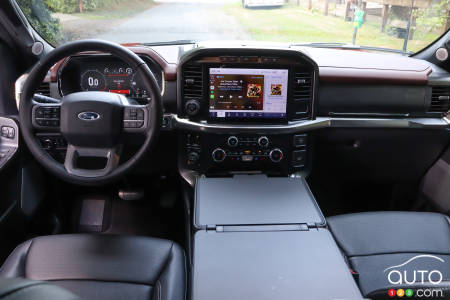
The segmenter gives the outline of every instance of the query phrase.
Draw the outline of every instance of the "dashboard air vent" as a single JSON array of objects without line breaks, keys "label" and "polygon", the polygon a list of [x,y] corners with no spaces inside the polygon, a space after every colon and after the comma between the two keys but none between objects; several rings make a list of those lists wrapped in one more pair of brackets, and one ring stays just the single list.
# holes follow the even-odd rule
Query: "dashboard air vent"
[{"label": "dashboard air vent", "polygon": [[203,92],[203,77],[202,68],[200,65],[196,66],[191,65],[189,66],[184,66],[183,71],[183,96],[185,101],[192,99],[202,100]]},{"label": "dashboard air vent", "polygon": [[293,98],[295,114],[294,119],[302,119],[309,118],[311,113],[311,109],[313,93],[313,74],[311,71],[301,70],[296,70],[294,77],[294,81]]},{"label": "dashboard air vent", "polygon": [[449,111],[450,111],[450,86],[435,86],[433,87],[432,88],[432,95],[430,109],[429,107],[429,112],[438,112],[445,113]]},{"label": "dashboard air vent", "polygon": [[43,82],[39,88],[37,89],[36,93],[39,94],[50,97],[50,83],[48,82]]},{"label": "dashboard air vent", "polygon": [[295,86],[294,93],[294,100],[297,101],[307,101],[311,100],[312,96],[312,73],[310,72],[295,72],[294,81]]}]

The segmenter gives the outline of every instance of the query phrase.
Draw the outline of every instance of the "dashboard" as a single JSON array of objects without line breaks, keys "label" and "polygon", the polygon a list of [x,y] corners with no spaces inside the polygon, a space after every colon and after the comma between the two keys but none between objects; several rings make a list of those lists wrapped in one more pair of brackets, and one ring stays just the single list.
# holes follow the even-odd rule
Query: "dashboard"
[{"label": "dashboard", "polygon": [[[68,58],[58,72],[60,96],[63,96],[74,92],[87,91],[104,91],[114,93],[122,94],[139,102],[145,102],[149,97],[149,91],[142,87],[140,76],[130,67],[124,62],[110,55],[81,55]],[[162,91],[164,87],[164,76],[161,67],[147,56],[141,56],[154,74],[158,84]]]},{"label": "dashboard", "polygon": [[[356,147],[372,145],[371,135],[364,130],[393,129],[392,134],[398,129],[444,129],[449,127],[448,115],[450,94],[447,72],[428,62],[407,57],[352,51],[298,47],[242,46],[230,47],[173,45],[157,47],[141,46],[128,47],[144,59],[154,74],[162,91],[165,110],[163,130],[175,133],[162,147],[159,158],[164,156],[168,148],[175,149],[178,168],[183,177],[192,179],[193,174],[220,175],[243,172],[283,175],[311,172],[315,149],[321,140],[332,140],[341,146],[334,148],[329,145],[321,150],[323,163],[329,165],[337,164],[341,159],[334,161],[326,160],[337,155],[354,155]],[[50,91],[55,98],[55,90],[61,96],[78,91],[100,90],[123,94],[140,102],[146,102],[148,92],[141,88],[139,76],[125,64],[109,55],[85,53],[68,58],[53,70]],[[399,165],[399,170],[404,159],[403,153],[396,155],[401,147],[397,147],[375,162],[379,165],[389,161],[389,167]],[[43,145],[65,145],[56,134],[54,138],[49,133],[42,133]],[[327,128],[354,131],[346,136],[328,136]],[[373,147],[367,149],[357,162],[371,163],[365,159],[373,154]],[[419,146],[411,138],[411,155],[416,151],[430,151]],[[443,143],[448,136],[448,130],[432,137]],[[384,138],[392,133],[384,131],[378,137]],[[428,165],[415,172],[418,177]],[[428,160],[435,159],[439,149]],[[401,145],[409,145],[409,139]]]}]

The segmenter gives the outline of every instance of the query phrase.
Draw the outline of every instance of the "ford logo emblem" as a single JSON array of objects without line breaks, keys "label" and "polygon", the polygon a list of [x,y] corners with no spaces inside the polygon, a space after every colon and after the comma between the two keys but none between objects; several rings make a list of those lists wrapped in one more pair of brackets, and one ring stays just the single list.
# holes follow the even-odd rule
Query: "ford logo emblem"
[{"label": "ford logo emblem", "polygon": [[85,111],[87,112],[82,112],[78,114],[78,118],[81,120],[89,121],[96,120],[100,118],[100,114],[99,114],[95,112]]}]

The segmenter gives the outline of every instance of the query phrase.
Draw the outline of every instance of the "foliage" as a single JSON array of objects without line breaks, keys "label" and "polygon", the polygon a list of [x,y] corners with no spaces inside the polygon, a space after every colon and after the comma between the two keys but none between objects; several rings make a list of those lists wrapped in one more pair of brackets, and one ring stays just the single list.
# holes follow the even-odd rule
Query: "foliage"
[{"label": "foliage", "polygon": [[424,9],[419,9],[416,11],[417,23],[418,27],[424,28],[431,32],[431,31],[435,31],[440,30],[445,26],[448,16],[448,10],[450,10],[450,0],[441,0],[441,2],[434,4],[428,8]]},{"label": "foliage", "polygon": [[[286,5],[277,9],[265,9],[255,10],[245,9],[240,5],[236,3],[231,3],[223,6],[225,12],[234,17],[250,35],[249,39],[268,41],[275,41],[292,43],[321,42],[351,43],[354,30],[352,22],[346,22],[343,17],[324,16],[322,12],[314,13],[300,6]],[[367,19],[363,26],[359,28],[357,33],[356,44],[367,46],[381,47],[395,49],[402,49],[404,40],[380,32],[380,22]],[[436,39],[439,35],[435,33],[427,33],[421,38],[408,41],[408,50],[414,52],[423,48]]]},{"label": "foliage", "polygon": [[62,37],[61,30],[61,26],[58,19],[53,18],[49,9],[42,0],[17,0],[17,2],[30,23],[33,27],[45,40],[51,44],[56,45]]},{"label": "foliage", "polygon": [[[53,12],[70,13],[74,13],[79,12],[79,0],[44,0],[47,5]],[[107,7],[111,5],[126,1],[127,0],[82,0],[82,5],[83,11],[92,11],[101,8]]]}]

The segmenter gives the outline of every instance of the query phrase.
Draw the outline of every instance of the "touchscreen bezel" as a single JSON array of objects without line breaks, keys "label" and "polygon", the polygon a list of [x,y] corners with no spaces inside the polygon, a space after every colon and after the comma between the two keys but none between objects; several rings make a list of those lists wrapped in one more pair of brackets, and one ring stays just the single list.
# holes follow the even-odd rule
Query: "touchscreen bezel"
[{"label": "touchscreen bezel", "polygon": [[[205,84],[204,89],[205,100],[207,104],[206,112],[208,121],[218,123],[228,123],[232,122],[245,123],[263,123],[274,124],[287,123],[290,116],[289,115],[290,99],[292,99],[292,78],[293,70],[291,66],[283,64],[277,65],[266,65],[244,64],[205,64],[203,74],[205,74],[204,79]],[[286,104],[286,113],[284,117],[278,118],[256,117],[212,117],[210,114],[210,102],[209,95],[210,89],[209,85],[210,75],[210,68],[249,69],[279,69],[288,70],[288,81]]]}]

